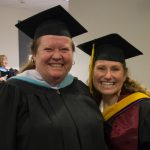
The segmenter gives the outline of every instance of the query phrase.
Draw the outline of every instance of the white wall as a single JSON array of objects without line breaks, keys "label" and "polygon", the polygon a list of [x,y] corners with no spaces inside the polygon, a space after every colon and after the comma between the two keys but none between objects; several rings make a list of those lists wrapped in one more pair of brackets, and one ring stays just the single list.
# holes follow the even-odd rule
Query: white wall
[{"label": "white wall", "polygon": [[19,66],[19,59],[18,42],[18,30],[15,26],[15,25],[18,21],[26,18],[31,15],[35,13],[34,11],[22,9],[11,8],[9,7],[0,6],[0,41],[0,54],[6,54],[8,58],[9,62],[9,64],[11,67],[18,68]]},{"label": "white wall", "polygon": [[[150,28],[149,30],[150,24],[150,1],[148,0],[103,0],[73,0],[75,1],[70,1],[69,6],[70,13],[83,25],[86,27],[89,32],[83,35],[74,38],[75,44],[77,45],[88,40],[102,36],[111,33],[116,32],[120,34],[142,51],[144,54],[143,56],[139,56],[128,60],[127,63],[131,72],[132,77],[137,80],[141,82],[146,87],[150,88],[150,58],[149,60],[150,54],[149,46],[150,40]],[[0,50],[0,54],[3,53],[7,55],[10,63],[12,67],[19,67],[18,40],[18,29],[14,26],[18,20],[21,20],[36,13],[35,11],[21,9],[9,8],[0,6],[0,44],[1,42]],[[75,54],[75,66],[74,64],[70,72],[86,83],[88,77],[88,72],[89,56],[85,54],[77,48]]]},{"label": "white wall", "polygon": [[[70,1],[70,5],[69,9],[74,16],[86,27],[89,32],[77,38],[75,38],[75,42],[79,44],[86,41],[111,33],[118,33],[120,34],[134,45],[145,54],[131,59],[127,60],[127,64],[130,71],[131,77],[139,81],[145,86],[150,89],[150,1],[148,0],[76,0],[74,1]],[[81,78],[82,77],[86,77],[88,73],[81,70],[82,74]],[[89,61],[88,59],[86,64],[81,63],[83,68],[86,68]],[[77,77],[80,73],[80,71],[76,72]],[[84,58],[81,55],[80,59]]]},{"label": "white wall", "polygon": [[70,73],[77,77],[79,78],[77,79],[79,79],[86,83],[88,79],[88,67],[90,58],[87,54],[86,56],[85,53],[77,48],[76,49],[76,50],[74,54],[74,60],[75,64],[73,65],[71,70]]}]

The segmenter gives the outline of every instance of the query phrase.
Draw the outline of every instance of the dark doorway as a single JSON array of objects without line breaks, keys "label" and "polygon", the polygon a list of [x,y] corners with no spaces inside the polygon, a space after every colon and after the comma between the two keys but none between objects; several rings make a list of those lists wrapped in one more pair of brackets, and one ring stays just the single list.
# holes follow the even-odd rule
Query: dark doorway
[{"label": "dark doorway", "polygon": [[18,30],[19,38],[19,67],[21,67],[25,62],[26,64],[27,59],[28,60],[30,53],[30,44],[32,40],[32,39],[22,32],[23,31]]}]

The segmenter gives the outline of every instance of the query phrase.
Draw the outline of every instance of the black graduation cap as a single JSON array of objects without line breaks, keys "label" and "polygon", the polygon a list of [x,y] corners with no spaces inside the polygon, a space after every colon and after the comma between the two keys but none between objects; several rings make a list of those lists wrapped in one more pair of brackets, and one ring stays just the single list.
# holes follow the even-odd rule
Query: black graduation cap
[{"label": "black graduation cap", "polygon": [[88,31],[74,18],[62,7],[59,5],[54,7],[39,13],[24,20],[15,25],[18,28],[32,39],[36,39],[41,36],[44,35],[60,35],[70,37],[74,37],[84,33]]},{"label": "black graduation cap", "polygon": [[117,61],[123,63],[125,62],[125,58],[126,59],[140,55],[144,54],[136,48],[118,34],[114,33],[111,34],[107,35],[87,42],[79,45],[76,47],[78,47],[83,51],[89,55],[91,55],[92,50],[92,46],[94,43],[94,60],[104,60]]}]

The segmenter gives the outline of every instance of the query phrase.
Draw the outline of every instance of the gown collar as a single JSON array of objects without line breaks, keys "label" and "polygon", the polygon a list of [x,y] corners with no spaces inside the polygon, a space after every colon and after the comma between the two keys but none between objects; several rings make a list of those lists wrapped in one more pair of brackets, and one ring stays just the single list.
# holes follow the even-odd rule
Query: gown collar
[{"label": "gown collar", "polygon": [[30,70],[27,70],[22,73],[18,74],[18,75],[11,78],[12,80],[12,78],[21,80],[32,83],[33,84],[35,84],[41,86],[48,87],[54,89],[60,89],[65,87],[69,85],[73,82],[74,77],[70,74],[67,75],[63,81],[59,84],[55,86],[50,85],[50,84],[45,81],[44,80],[40,74],[34,69]]},{"label": "gown collar", "polygon": [[9,70],[5,68],[3,68],[5,67],[0,67],[0,71],[7,72]]}]

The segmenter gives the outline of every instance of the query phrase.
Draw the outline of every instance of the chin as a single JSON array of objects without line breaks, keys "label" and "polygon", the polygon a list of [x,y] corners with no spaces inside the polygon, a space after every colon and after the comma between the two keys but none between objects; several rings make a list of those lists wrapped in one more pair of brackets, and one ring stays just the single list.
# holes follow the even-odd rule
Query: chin
[{"label": "chin", "polygon": [[113,91],[102,91],[101,89],[101,93],[104,95],[113,95],[117,92]]},{"label": "chin", "polygon": [[52,76],[54,78],[64,78],[65,75],[62,73],[53,73],[49,76]]}]

